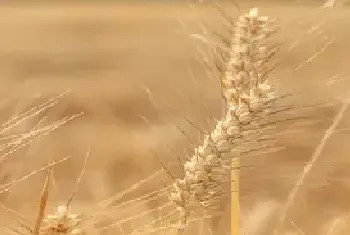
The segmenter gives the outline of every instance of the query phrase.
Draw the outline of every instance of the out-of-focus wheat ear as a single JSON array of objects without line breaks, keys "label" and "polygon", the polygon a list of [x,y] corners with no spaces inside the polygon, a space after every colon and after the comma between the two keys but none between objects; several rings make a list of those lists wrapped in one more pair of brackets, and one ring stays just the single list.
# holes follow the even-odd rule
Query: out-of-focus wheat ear
[{"label": "out-of-focus wheat ear", "polygon": [[0,186],[0,195],[5,192],[7,192],[15,186],[20,183],[24,181],[34,175],[45,170],[52,168],[56,165],[61,163],[71,158],[69,157],[65,157],[65,158],[52,162],[44,166],[39,169],[33,171],[28,174],[25,175],[18,179],[14,180],[11,182]]},{"label": "out-of-focus wheat ear", "polygon": [[43,127],[37,127],[36,129],[32,130],[27,133],[20,135],[20,137],[15,139],[12,141],[1,146],[0,147],[0,164],[3,164],[3,161],[5,161],[7,157],[8,157],[15,152],[27,146],[40,138],[49,134],[56,130],[63,125],[64,125],[70,121],[71,121],[84,114],[83,112],[76,114],[68,116],[63,118],[58,121],[51,123]]},{"label": "out-of-focus wheat ear", "polygon": [[62,93],[57,96],[52,98],[47,101],[24,112],[12,118],[4,123],[0,125],[0,134],[4,134],[7,131],[17,126],[22,123],[28,119],[41,114],[45,111],[54,106],[58,103],[60,98],[68,94],[69,91],[65,91],[67,92]]},{"label": "out-of-focus wheat ear", "polygon": [[34,228],[33,233],[33,235],[40,235],[40,231],[43,220],[45,215],[45,211],[48,199],[49,193],[49,183],[50,175],[52,167],[50,167],[47,172],[43,189],[41,193],[39,207],[38,214],[36,219]]}]

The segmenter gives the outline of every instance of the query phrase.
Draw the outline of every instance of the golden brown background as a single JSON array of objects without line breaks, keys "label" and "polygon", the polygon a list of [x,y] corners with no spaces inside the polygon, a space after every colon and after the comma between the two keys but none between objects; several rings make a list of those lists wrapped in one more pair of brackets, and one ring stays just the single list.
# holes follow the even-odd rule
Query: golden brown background
[{"label": "golden brown background", "polygon": [[[220,88],[217,80],[208,76],[201,64],[198,49],[204,45],[188,35],[201,32],[200,21],[204,21],[214,29],[224,22],[217,11],[210,5],[194,6],[178,3],[28,3],[7,3],[0,6],[0,78],[2,121],[70,88],[70,93],[62,99],[58,105],[46,113],[52,121],[82,110],[85,114],[27,148],[11,156],[2,168],[2,174],[10,174],[13,179],[52,160],[71,155],[72,159],[58,166],[54,172],[55,184],[50,193],[50,205],[55,205],[69,196],[82,167],[86,151],[91,144],[91,152],[86,175],[75,202],[76,208],[104,199],[138,181],[161,167],[159,162],[176,162],[177,155],[183,159],[194,148],[174,125],[180,125],[198,144],[199,132],[184,120],[184,116],[208,132],[213,125],[215,118],[219,119],[221,113]],[[319,100],[326,101],[337,95],[346,95],[348,83],[344,80],[332,85],[327,85],[333,75],[348,73],[350,24],[350,9],[346,6],[329,9],[320,9],[322,2],[305,3],[301,0],[288,3],[247,1],[241,4],[243,11],[252,6],[261,6],[262,14],[279,18],[281,29],[276,39],[283,43],[278,58],[280,62],[276,71],[271,74],[272,79],[278,79],[279,92],[319,85],[320,89],[304,92],[294,98],[295,104],[311,103]],[[280,143],[287,148],[279,153],[256,156],[243,163],[250,166],[242,169],[242,211],[246,212],[258,204],[267,202],[267,208],[284,201],[295,180],[336,111],[336,107],[319,107],[306,110],[306,114],[320,119],[319,123],[305,127],[305,133],[294,138],[281,139]],[[288,217],[306,234],[322,234],[326,222],[339,216],[346,218],[350,205],[348,142],[347,134],[342,132],[333,138],[313,170]],[[45,176],[41,173],[18,185],[7,198],[5,203],[29,215],[36,207]],[[313,60],[296,71],[293,70],[322,48],[324,44],[334,38],[335,42]],[[231,5],[225,5],[224,9],[234,18],[239,15],[236,9]],[[18,127],[26,130],[36,123],[34,119]],[[287,221],[286,228],[295,231],[296,227]],[[158,179],[151,187],[163,187]]]}]

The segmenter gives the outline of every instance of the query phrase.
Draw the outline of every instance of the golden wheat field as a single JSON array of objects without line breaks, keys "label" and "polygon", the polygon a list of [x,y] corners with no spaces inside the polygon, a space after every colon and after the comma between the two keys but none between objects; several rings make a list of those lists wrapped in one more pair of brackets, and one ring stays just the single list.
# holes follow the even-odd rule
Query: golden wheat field
[{"label": "golden wheat field", "polygon": [[[70,91],[50,107],[39,114],[25,120],[0,136],[4,140],[18,133],[29,131],[37,125],[59,120],[67,116],[84,112],[80,116],[18,150],[0,162],[0,185],[14,180],[55,160],[70,156],[68,160],[57,165],[51,174],[47,212],[52,212],[56,206],[66,202],[72,193],[84,165],[85,155],[89,152],[86,170],[71,206],[74,213],[90,208],[94,212],[91,206],[131,187],[166,165],[173,164],[172,174],[179,178],[181,173],[179,165],[200,141],[201,131],[209,132],[222,113],[220,83],[206,72],[199,53],[204,51],[204,43],[189,35],[203,32],[204,28],[222,30],[224,20],[212,4],[192,5],[177,3],[22,3],[5,3],[0,6],[0,89],[1,123],[62,93]],[[310,159],[323,134],[338,111],[341,102],[347,99],[349,86],[350,36],[350,7],[345,5],[322,10],[322,2],[307,3],[303,1],[277,2],[241,1],[241,11],[246,11],[251,7],[259,7],[261,14],[278,18],[280,30],[274,40],[281,44],[277,57],[278,63],[270,77],[277,82],[277,93],[294,92],[294,96],[286,102],[295,106],[291,115],[302,115],[307,119],[287,121],[280,128],[281,135],[276,139],[282,150],[270,152],[259,152],[242,160],[240,201],[243,235],[268,235],[275,225],[278,208],[282,206],[304,166]],[[345,116],[307,177],[287,214],[287,218],[279,235],[344,235],[350,232],[350,170],[348,125],[349,111]],[[135,191],[121,195],[114,203],[115,208],[100,216],[118,222],[112,227],[105,227],[104,234],[167,234],[164,230],[145,232],[136,229],[167,214],[163,199],[132,201],[124,206],[117,205],[158,189],[171,182],[171,175],[161,174],[136,187]],[[0,194],[1,203],[21,214],[33,224],[38,210],[40,196],[45,180],[45,172],[42,171],[17,184],[9,190]],[[230,234],[229,204],[225,199],[221,209],[224,215],[213,221],[204,219],[196,221],[187,234]],[[233,20],[239,16],[238,10],[231,4],[224,3],[223,8]],[[0,212],[0,222],[5,225],[16,224],[5,209]],[[303,106],[320,102],[324,105]],[[287,134],[286,129],[298,132]],[[2,154],[9,150],[1,148]]]}]

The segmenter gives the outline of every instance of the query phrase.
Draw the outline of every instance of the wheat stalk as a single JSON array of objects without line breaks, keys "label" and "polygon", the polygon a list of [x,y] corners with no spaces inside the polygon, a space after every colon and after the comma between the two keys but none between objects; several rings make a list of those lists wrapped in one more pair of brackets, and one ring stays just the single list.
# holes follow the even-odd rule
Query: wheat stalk
[{"label": "wheat stalk", "polygon": [[[179,232],[183,231],[186,225],[189,214],[189,207],[193,204],[198,203],[206,207],[214,202],[216,197],[222,194],[221,184],[235,162],[232,163],[231,159],[239,159],[239,155],[233,154],[235,150],[243,140],[259,131],[259,121],[256,117],[261,114],[260,118],[267,114],[267,108],[275,98],[272,86],[268,82],[265,64],[271,55],[272,51],[264,42],[274,31],[270,26],[272,21],[267,17],[258,16],[258,8],[253,8],[246,14],[241,16],[234,26],[234,33],[229,50],[228,59],[222,80],[222,90],[224,98],[226,102],[226,113],[222,120],[218,121],[213,131],[209,134],[204,136],[203,144],[194,150],[194,154],[184,165],[185,174],[184,178],[175,180],[170,197],[176,205],[180,215],[180,219],[178,227]],[[236,187],[238,183],[238,175],[233,181],[232,187]],[[238,194],[234,193],[231,201],[238,200]]]}]

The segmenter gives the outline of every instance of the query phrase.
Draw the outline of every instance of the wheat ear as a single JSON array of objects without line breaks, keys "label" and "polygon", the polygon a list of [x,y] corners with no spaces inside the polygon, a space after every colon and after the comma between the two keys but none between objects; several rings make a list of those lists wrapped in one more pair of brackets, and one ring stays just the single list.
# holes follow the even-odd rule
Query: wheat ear
[{"label": "wheat ear", "polygon": [[[246,14],[241,16],[234,26],[234,36],[230,39],[231,43],[228,58],[222,81],[223,95],[226,101],[226,113],[222,120],[218,121],[213,131],[209,134],[204,136],[203,144],[196,148],[193,155],[184,165],[185,174],[184,178],[175,180],[170,197],[177,206],[180,216],[178,231],[182,231],[185,227],[189,213],[189,207],[194,203],[198,203],[204,206],[210,205],[213,201],[215,197],[222,194],[221,186],[227,174],[231,168],[231,159],[238,159],[239,155],[233,153],[240,141],[251,134],[251,128],[244,128],[259,125],[259,121],[256,118],[257,115],[264,116],[265,109],[275,97],[272,87],[267,79],[265,64],[271,54],[271,50],[265,45],[264,40],[274,31],[270,27],[271,20],[267,17],[262,17],[258,15],[258,8],[253,8]],[[256,131],[260,128],[252,128]],[[233,194],[234,198],[239,195]]]}]

